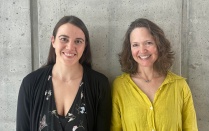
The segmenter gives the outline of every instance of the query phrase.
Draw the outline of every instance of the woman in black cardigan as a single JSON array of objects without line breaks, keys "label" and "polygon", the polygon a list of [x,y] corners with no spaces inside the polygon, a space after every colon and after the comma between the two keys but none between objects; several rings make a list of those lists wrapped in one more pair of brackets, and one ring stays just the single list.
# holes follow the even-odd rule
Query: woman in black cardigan
[{"label": "woman in black cardigan", "polygon": [[108,131],[110,122],[111,110],[111,97],[109,83],[107,77],[102,74],[91,69],[91,60],[90,43],[88,31],[84,23],[78,18],[74,16],[64,16],[55,26],[51,40],[51,45],[47,62],[47,64],[35,71],[27,75],[23,80],[19,91],[17,111],[17,123],[16,130],[19,131]]}]

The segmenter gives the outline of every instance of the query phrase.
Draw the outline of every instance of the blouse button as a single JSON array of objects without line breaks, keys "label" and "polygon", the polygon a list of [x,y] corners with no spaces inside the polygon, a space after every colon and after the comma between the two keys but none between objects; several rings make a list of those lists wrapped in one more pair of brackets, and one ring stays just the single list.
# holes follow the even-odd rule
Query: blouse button
[{"label": "blouse button", "polygon": [[154,107],[150,106],[150,110],[153,110],[153,108]]}]

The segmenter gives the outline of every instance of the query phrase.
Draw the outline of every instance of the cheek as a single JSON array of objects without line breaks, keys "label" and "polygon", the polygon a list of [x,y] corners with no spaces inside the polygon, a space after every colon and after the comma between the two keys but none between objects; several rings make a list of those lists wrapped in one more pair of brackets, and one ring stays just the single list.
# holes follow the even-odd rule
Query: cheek
[{"label": "cheek", "polygon": [[137,55],[138,53],[139,52],[135,49],[131,49],[131,52],[133,57]]},{"label": "cheek", "polygon": [[158,51],[156,47],[150,47],[149,50],[151,52],[154,54],[158,54]]},{"label": "cheek", "polygon": [[85,49],[85,46],[80,46],[78,50],[79,50],[79,52],[83,53]]},{"label": "cheek", "polygon": [[83,52],[85,50],[86,46],[87,45],[83,45],[82,48]]},{"label": "cheek", "polygon": [[157,49],[154,50],[154,51],[157,56],[159,55],[157,54],[159,54]]},{"label": "cheek", "polygon": [[157,60],[159,56],[159,55],[158,51],[159,50],[155,49],[154,48],[153,53],[156,58]]}]

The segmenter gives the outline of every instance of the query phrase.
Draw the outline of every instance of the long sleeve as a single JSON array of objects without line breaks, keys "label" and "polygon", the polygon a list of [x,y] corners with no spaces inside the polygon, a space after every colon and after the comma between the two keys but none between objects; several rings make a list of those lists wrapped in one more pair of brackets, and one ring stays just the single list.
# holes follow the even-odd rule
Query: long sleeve
[{"label": "long sleeve", "polygon": [[185,83],[184,94],[184,101],[182,113],[182,123],[183,131],[198,131],[197,126],[196,115],[193,102],[192,95],[190,90],[187,84],[188,83]]},{"label": "long sleeve", "polygon": [[119,107],[118,99],[119,93],[118,95],[117,89],[118,87],[117,82],[114,82],[112,88],[112,113],[111,122],[111,126],[110,130],[113,131],[122,131],[121,117],[121,113]]},{"label": "long sleeve", "polygon": [[17,110],[16,126],[16,131],[30,131],[30,107],[29,100],[30,100],[28,96],[29,96],[28,91],[29,90],[26,90],[24,83],[24,79],[23,81],[20,88],[18,97]]},{"label": "long sleeve", "polygon": [[112,106],[111,101],[111,93],[109,83],[107,77],[106,79],[102,79],[104,80],[100,82],[100,86],[102,86],[100,93],[100,96],[98,106],[97,124],[97,131],[109,131],[110,129],[111,109],[112,111],[111,104]]},{"label": "long sleeve", "polygon": [[113,131],[122,131],[122,126],[121,121],[120,112],[118,108],[118,105],[114,102],[113,101],[112,109],[112,113],[111,126],[110,130]]},{"label": "long sleeve", "polygon": [[40,119],[40,114],[42,110],[42,105],[44,97],[46,86],[48,81],[48,77],[51,72],[51,70],[53,66],[48,66],[39,69],[33,72],[32,72],[26,76],[24,78],[22,82],[19,90],[17,106],[16,125],[16,131],[38,131],[39,127]]},{"label": "long sleeve", "polygon": [[84,91],[86,98],[87,102],[86,100],[87,112],[88,130],[95,131],[109,131],[110,129],[111,109],[112,111],[111,102],[111,91],[108,79],[106,76],[87,67],[84,66],[84,87],[85,85]]},{"label": "long sleeve", "polygon": [[113,83],[112,93],[113,109],[112,116],[111,131],[146,131],[150,130],[165,131],[175,131],[179,130],[184,131],[198,131],[197,127],[196,116],[194,107],[192,99],[192,95],[190,90],[184,78],[177,75],[169,71],[164,81],[159,88],[155,95],[155,98],[152,104],[145,93],[141,91],[137,85],[133,82],[129,74],[123,74],[115,79]]}]

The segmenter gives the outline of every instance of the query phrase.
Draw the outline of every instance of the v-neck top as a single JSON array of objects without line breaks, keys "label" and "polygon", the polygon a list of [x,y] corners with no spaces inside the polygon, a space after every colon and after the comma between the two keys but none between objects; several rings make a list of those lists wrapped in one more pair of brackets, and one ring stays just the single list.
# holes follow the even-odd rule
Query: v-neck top
[{"label": "v-neck top", "polygon": [[64,131],[73,131],[79,129],[79,131],[86,131],[87,124],[86,113],[87,115],[86,109],[85,96],[84,98],[83,91],[83,82],[81,82],[79,89],[72,105],[69,111],[66,116],[61,116],[58,114],[57,113],[59,121],[63,130]]}]

